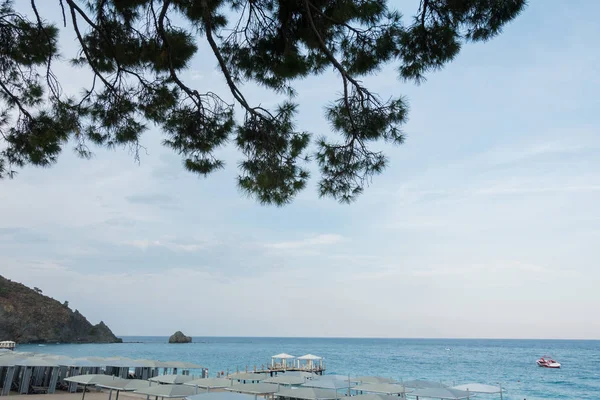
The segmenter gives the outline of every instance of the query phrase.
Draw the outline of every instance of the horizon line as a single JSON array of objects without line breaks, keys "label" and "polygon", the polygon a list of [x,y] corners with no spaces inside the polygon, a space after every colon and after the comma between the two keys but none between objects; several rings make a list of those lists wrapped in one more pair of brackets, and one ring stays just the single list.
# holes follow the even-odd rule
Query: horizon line
[{"label": "horizon line", "polygon": [[[543,341],[600,341],[600,338],[522,338],[478,337],[366,337],[350,336],[342,337],[332,336],[328,337],[324,336],[253,336],[223,335],[219,336],[213,335],[186,335],[195,338],[213,338],[268,339],[363,339],[386,340],[520,340]],[[138,337],[142,338],[157,337],[169,337],[172,335],[115,335],[120,338],[127,337]]]}]

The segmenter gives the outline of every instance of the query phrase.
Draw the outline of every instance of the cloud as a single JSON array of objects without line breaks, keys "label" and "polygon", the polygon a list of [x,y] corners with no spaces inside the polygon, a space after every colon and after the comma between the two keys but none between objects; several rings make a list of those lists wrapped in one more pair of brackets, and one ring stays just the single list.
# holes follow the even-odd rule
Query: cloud
[{"label": "cloud", "polygon": [[126,200],[132,204],[155,205],[169,205],[173,204],[174,200],[172,197],[164,194],[138,194],[134,195],[126,196]]},{"label": "cloud", "polygon": [[272,243],[265,244],[264,246],[269,249],[285,250],[292,249],[297,249],[311,247],[315,247],[331,245],[337,244],[345,240],[343,236],[336,234],[320,234],[302,240],[296,241],[288,241]]},{"label": "cloud", "polygon": [[142,250],[146,250],[150,248],[165,248],[175,252],[195,252],[204,249],[208,247],[208,243],[195,243],[179,242],[171,240],[152,240],[144,239],[142,240],[137,240],[127,241],[123,243],[123,244],[137,248]]},{"label": "cloud", "polygon": [[531,194],[554,193],[572,193],[583,192],[600,191],[600,185],[587,185],[565,186],[543,187],[505,186],[496,186],[474,190],[476,194],[485,195],[499,195],[522,194]]}]

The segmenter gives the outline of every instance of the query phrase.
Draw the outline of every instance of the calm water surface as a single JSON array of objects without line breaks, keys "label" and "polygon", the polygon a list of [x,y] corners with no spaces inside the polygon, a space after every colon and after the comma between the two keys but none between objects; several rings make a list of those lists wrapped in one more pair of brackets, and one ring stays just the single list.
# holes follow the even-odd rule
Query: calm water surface
[{"label": "calm water surface", "polygon": [[[21,345],[17,350],[61,354],[73,357],[92,356],[118,356],[164,360],[177,360],[194,362],[209,368],[210,376],[214,376],[217,371],[241,369],[269,363],[271,355],[284,352],[298,356],[308,353],[324,356],[328,374],[377,375],[401,379],[422,379],[440,381],[449,384],[459,384],[473,382],[493,384],[500,382],[506,391],[504,399],[591,399],[600,400],[600,341],[503,340],[409,339],[334,339],[312,338],[235,338],[195,337],[192,344],[167,344],[167,337],[122,337],[127,342],[143,342],[139,343],[72,345]],[[562,368],[557,370],[536,367],[535,360],[546,353],[562,363]],[[499,396],[477,396],[482,399],[497,399]]]}]

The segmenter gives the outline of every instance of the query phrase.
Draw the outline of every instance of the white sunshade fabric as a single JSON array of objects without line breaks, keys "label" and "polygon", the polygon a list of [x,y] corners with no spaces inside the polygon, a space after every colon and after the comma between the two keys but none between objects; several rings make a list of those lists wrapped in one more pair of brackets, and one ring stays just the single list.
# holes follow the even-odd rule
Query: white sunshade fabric
[{"label": "white sunshade fabric", "polygon": [[197,388],[185,385],[179,385],[165,384],[163,385],[159,385],[151,386],[147,388],[138,389],[133,393],[143,394],[149,396],[154,396],[170,398],[180,398],[190,396],[196,393],[196,389]]},{"label": "white sunshade fabric", "polygon": [[266,379],[270,376],[264,373],[244,372],[238,372],[236,373],[229,375],[229,379],[244,381],[261,381]]},{"label": "white sunshade fabric", "polygon": [[315,388],[304,387],[296,389],[288,388],[282,389],[278,392],[273,395],[277,397],[282,397],[298,399],[305,400],[331,400],[338,399],[344,396],[333,390]]},{"label": "white sunshade fabric", "polygon": [[219,388],[226,388],[238,384],[232,380],[224,378],[201,378],[199,379],[195,379],[184,383],[184,385],[195,386],[202,388],[212,389]]},{"label": "white sunshade fabric", "polygon": [[501,393],[502,389],[501,387],[483,384],[475,383],[468,383],[470,384],[465,384],[452,387],[452,389],[467,391],[467,390],[472,393],[493,394]]},{"label": "white sunshade fabric", "polygon": [[246,394],[231,392],[209,392],[207,393],[202,393],[190,396],[185,397],[185,400],[254,400],[256,396]]},{"label": "white sunshade fabric", "polygon": [[292,359],[296,358],[295,356],[287,354],[288,353],[282,353],[272,356],[272,358],[277,359]]},{"label": "white sunshade fabric", "polygon": [[398,400],[400,399],[397,395],[381,394],[370,393],[366,394],[358,395],[350,397],[353,400]]},{"label": "white sunshade fabric", "polygon": [[412,380],[408,381],[405,381],[401,382],[402,385],[409,388],[419,389],[434,388],[447,388],[447,386],[440,382],[429,381],[421,380]]},{"label": "white sunshade fabric", "polygon": [[398,394],[407,392],[406,387],[400,384],[388,383],[375,383],[373,384],[363,384],[353,387],[352,386],[352,390],[364,392],[376,393],[385,394]]},{"label": "white sunshade fabric", "polygon": [[425,398],[437,399],[448,400],[454,400],[469,399],[475,396],[475,394],[465,391],[449,388],[424,388],[422,389],[417,389],[407,395],[411,396],[415,396],[420,399]]},{"label": "white sunshade fabric", "polygon": [[289,374],[287,373],[273,377],[271,377],[263,381],[265,383],[271,383],[285,385],[301,385],[307,382],[307,377],[297,375],[293,375],[285,376]]},{"label": "white sunshade fabric", "polygon": [[[116,379],[112,382],[107,382],[96,384],[96,386],[104,388],[122,391],[133,391],[146,388],[152,386],[152,382],[147,380],[133,379]],[[154,385],[158,385],[158,383],[154,383]]]},{"label": "white sunshade fabric", "polygon": [[275,384],[265,383],[258,383],[254,384],[238,384],[224,389],[227,391],[242,393],[260,395],[271,394],[275,393],[279,391],[279,385]]},{"label": "white sunshade fabric", "polygon": [[72,382],[83,385],[117,384],[121,380],[125,381],[125,379],[120,378],[108,375],[98,374],[88,374],[84,375],[79,375],[66,378],[64,380],[68,382]]},{"label": "white sunshade fabric", "polygon": [[318,356],[310,354],[307,354],[303,356],[296,358],[299,360],[320,360],[323,358]]},{"label": "white sunshade fabric", "polygon": [[312,379],[314,380],[309,380],[301,386],[306,387],[325,389],[332,389],[336,390],[343,389],[353,389],[353,385],[348,381],[339,380],[335,379]]},{"label": "white sunshade fabric", "polygon": [[150,378],[149,381],[159,382],[165,384],[182,384],[190,381],[194,379],[193,377],[188,375],[169,374],[167,375],[161,375]]},{"label": "white sunshade fabric", "polygon": [[396,383],[398,382],[393,379],[385,377],[371,376],[357,376],[359,377],[351,378],[350,381],[353,382],[365,384],[391,383]]}]

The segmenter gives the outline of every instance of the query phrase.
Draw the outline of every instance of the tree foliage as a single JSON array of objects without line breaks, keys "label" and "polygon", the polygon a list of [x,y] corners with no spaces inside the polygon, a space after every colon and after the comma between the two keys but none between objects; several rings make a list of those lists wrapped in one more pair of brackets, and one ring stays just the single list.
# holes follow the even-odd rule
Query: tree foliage
[{"label": "tree foliage", "polygon": [[[399,96],[384,100],[364,86],[360,79],[390,63],[397,65],[399,79],[421,82],[428,72],[441,68],[457,55],[463,43],[489,40],[524,9],[526,0],[422,0],[411,18],[405,18],[383,0],[44,0],[44,10],[53,3],[62,10],[63,21],[47,21],[42,14],[41,1],[30,0],[30,12],[16,12],[11,0],[0,0],[0,177],[13,176],[17,168],[27,165],[51,166],[63,149],[73,143],[77,153],[85,158],[92,156],[91,145],[129,147],[138,159],[143,134],[149,125],[157,125],[164,134],[164,144],[182,156],[185,169],[205,176],[225,165],[214,152],[232,139],[244,157],[239,166],[238,187],[263,203],[286,204],[307,185],[309,160],[315,160],[320,170],[319,193],[347,203],[355,199],[372,177],[384,169],[387,157],[371,148],[374,142],[385,141],[399,145],[405,140],[401,128],[407,117],[407,103]],[[322,73],[328,69],[335,69],[340,81],[340,95],[326,106],[325,115],[337,140],[321,131],[313,147],[309,146],[312,135],[296,126],[297,107],[293,100],[294,86],[301,78]],[[243,110],[243,115],[234,116],[234,105],[206,88],[194,88],[181,77],[198,51],[200,40],[207,43],[237,105]],[[88,68],[94,77],[80,96],[66,95],[52,70],[59,57],[58,39],[60,26],[74,31],[79,47],[79,55],[71,61],[73,68]],[[254,81],[287,99],[270,110],[251,103],[242,92],[244,82]]]}]

